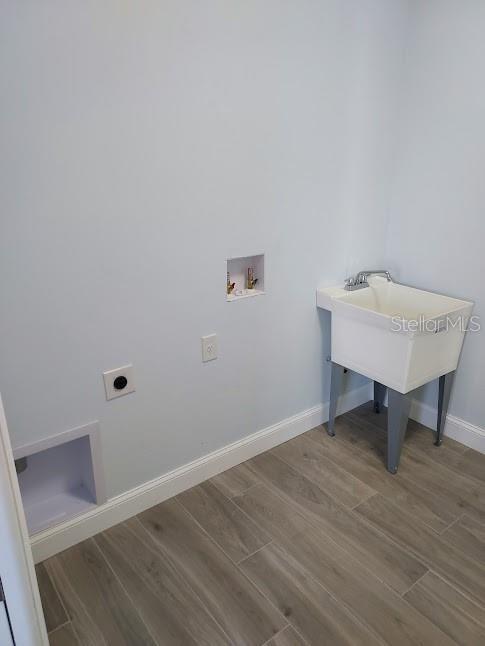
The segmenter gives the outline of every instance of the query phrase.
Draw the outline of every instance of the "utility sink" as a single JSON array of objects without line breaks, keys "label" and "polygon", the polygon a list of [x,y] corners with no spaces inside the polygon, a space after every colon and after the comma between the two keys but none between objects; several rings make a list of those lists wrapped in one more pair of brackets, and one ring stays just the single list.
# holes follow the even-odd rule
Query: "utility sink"
[{"label": "utility sink", "polygon": [[[439,379],[437,422],[435,445],[441,444],[454,376],[473,307],[473,303],[393,283],[389,272],[380,272],[362,272],[345,282],[349,289],[342,287],[324,288],[317,290],[317,306],[332,312],[331,335],[331,356],[332,366],[329,410],[328,435],[335,436],[335,417],[345,369],[350,369],[374,380],[374,412],[379,413],[388,394],[388,423],[387,468],[393,475],[397,472],[411,404],[415,389],[435,379]],[[373,273],[385,273],[387,278],[369,276]]]},{"label": "utility sink", "polygon": [[354,291],[347,291],[343,288],[326,288],[317,290],[317,305],[332,312],[331,343],[332,361],[364,375],[401,393],[407,393],[430,381],[455,370],[457,366],[473,303],[397,284],[380,277],[369,278],[369,287]]}]

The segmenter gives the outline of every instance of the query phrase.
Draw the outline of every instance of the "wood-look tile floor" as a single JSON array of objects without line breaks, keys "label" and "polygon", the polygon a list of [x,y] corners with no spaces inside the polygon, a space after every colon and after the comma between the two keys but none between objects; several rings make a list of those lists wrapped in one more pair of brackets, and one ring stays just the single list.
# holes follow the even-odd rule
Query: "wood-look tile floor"
[{"label": "wood-look tile floor", "polygon": [[410,421],[398,475],[392,476],[384,469],[386,414],[374,415],[370,404],[338,418],[334,439],[319,427],[179,495],[40,564],[37,569],[51,646],[206,645],[282,646],[339,644],[485,645],[485,456],[446,438],[442,447],[435,448],[431,431]]}]

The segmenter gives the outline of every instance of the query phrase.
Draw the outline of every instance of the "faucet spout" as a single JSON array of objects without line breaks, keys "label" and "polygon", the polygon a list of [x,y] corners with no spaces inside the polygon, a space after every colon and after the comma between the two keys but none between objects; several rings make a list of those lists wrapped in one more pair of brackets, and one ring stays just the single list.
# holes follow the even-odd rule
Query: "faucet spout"
[{"label": "faucet spout", "polygon": [[373,275],[380,275],[385,276],[388,282],[393,282],[390,272],[387,270],[367,270],[358,272],[355,276],[346,279],[345,284],[345,289],[351,291],[364,288],[369,287],[368,278]]}]

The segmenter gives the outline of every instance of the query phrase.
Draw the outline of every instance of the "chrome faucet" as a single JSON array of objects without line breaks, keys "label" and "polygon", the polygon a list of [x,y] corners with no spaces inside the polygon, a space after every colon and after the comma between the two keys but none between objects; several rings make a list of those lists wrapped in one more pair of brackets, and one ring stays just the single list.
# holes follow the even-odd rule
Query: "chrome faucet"
[{"label": "chrome faucet", "polygon": [[345,289],[351,291],[369,287],[368,278],[373,275],[381,275],[385,276],[388,282],[393,282],[390,272],[386,270],[368,270],[359,272],[354,276],[349,277],[345,281]]}]

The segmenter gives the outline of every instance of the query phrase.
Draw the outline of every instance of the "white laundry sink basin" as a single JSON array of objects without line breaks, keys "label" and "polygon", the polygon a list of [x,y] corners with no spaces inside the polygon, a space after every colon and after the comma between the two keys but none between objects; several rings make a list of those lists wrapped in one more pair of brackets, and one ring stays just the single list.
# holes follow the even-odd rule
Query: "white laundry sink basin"
[{"label": "white laundry sink basin", "polygon": [[347,291],[341,287],[317,289],[317,305],[332,312],[331,336],[332,362],[362,374],[403,394],[456,369],[464,338],[474,303],[396,284],[379,277],[369,278],[369,286],[355,291]]}]

